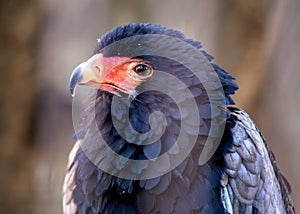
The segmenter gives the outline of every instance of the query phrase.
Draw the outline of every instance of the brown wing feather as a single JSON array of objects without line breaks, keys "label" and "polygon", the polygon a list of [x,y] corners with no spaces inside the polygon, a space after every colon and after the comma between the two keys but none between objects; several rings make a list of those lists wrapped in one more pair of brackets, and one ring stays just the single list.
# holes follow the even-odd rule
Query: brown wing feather
[{"label": "brown wing feather", "polygon": [[68,170],[66,175],[65,178],[63,186],[63,213],[68,214],[73,214],[77,213],[77,207],[73,200],[73,191],[75,187],[74,178],[75,173],[77,166],[77,165],[74,161],[74,159],[78,149],[80,148],[81,140],[78,140],[74,146],[72,150],[69,155],[68,166]]},{"label": "brown wing feather", "polygon": [[295,210],[291,196],[291,187],[287,179],[283,176],[277,163],[276,160],[274,153],[270,150],[267,144],[265,143],[267,149],[269,153],[270,160],[273,166],[278,180],[281,188],[281,191],[284,202],[286,208],[286,212],[289,214],[294,214],[295,212]]},{"label": "brown wing feather", "polygon": [[[290,194],[290,188],[288,182],[281,173],[275,159],[274,155],[268,147],[260,132],[259,132],[254,123],[244,111],[233,107],[228,107],[227,109],[230,115],[230,119],[234,121],[235,125],[232,129],[233,142],[233,146],[229,152],[225,155],[225,159],[227,170],[222,182],[224,187],[224,191],[230,198],[231,207],[228,207],[228,200],[227,202],[226,209],[234,213],[295,213]],[[226,199],[223,194],[223,204],[226,204]]]}]

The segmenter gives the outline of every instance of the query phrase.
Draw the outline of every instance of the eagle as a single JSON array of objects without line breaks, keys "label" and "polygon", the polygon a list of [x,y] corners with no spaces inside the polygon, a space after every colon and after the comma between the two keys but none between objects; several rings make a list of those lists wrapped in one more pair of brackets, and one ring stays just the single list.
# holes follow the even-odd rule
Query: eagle
[{"label": "eagle", "polygon": [[100,213],[181,213],[295,213],[291,197],[291,187],[279,168],[273,154],[259,130],[246,112],[236,106],[231,96],[238,88],[232,76],[213,62],[213,57],[202,49],[201,43],[185,36],[182,32],[155,24],[145,23],[134,23],[116,27],[97,40],[97,47],[90,58],[76,67],[70,77],[70,92],[74,97],[76,85],[89,86],[90,91],[83,103],[85,109],[81,116],[81,125],[73,136],[76,142],[69,156],[67,171],[63,186],[63,212],[67,214]]}]

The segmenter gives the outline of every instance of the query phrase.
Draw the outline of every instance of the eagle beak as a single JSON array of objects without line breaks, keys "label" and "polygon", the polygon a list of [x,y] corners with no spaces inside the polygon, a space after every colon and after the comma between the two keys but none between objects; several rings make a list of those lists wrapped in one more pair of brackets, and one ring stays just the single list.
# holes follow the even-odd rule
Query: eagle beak
[{"label": "eagle beak", "polygon": [[100,72],[102,69],[102,63],[103,55],[101,54],[96,54],[88,60],[87,61],[82,63],[75,68],[72,73],[70,78],[69,87],[70,92],[73,97],[75,94],[75,90],[77,85],[82,85],[80,84],[88,85],[96,87],[96,86],[100,84],[98,83],[101,78],[100,77]]},{"label": "eagle beak", "polygon": [[71,95],[74,96],[75,94],[75,89],[78,83],[81,81],[82,77],[82,69],[83,65],[81,64],[77,66],[73,71],[71,75],[70,80],[69,87]]}]

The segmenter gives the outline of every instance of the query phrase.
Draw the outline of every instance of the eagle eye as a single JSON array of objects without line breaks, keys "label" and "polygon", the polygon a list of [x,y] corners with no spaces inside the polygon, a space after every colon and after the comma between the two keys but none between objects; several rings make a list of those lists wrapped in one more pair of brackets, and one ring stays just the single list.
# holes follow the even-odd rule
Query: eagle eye
[{"label": "eagle eye", "polygon": [[139,64],[135,66],[133,70],[134,70],[135,73],[141,76],[147,76],[151,74],[152,72],[152,68],[149,66],[145,64]]}]

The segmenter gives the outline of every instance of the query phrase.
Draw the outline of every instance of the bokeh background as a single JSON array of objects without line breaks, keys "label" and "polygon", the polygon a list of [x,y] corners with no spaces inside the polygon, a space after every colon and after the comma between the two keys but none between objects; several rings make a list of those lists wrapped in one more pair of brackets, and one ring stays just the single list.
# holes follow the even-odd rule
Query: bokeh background
[{"label": "bokeh background", "polygon": [[72,117],[72,98],[69,93],[68,82],[71,71],[77,64],[90,57],[96,45],[96,39],[114,26],[131,22],[148,22],[157,23],[184,31],[186,35],[202,42],[206,50],[215,56],[215,62],[235,76],[240,89],[234,97],[238,105],[248,111],[263,133],[275,154],[283,172],[291,183],[296,210],[300,211],[300,141],[300,23],[300,1],[296,0],[283,1],[277,0],[263,0],[259,1],[247,0],[186,0],[182,1],[170,0],[130,0],[126,1],[116,0],[0,0],[0,166],[0,213],[61,213],[61,188],[66,167],[67,156],[73,144],[71,137],[73,132]]}]

